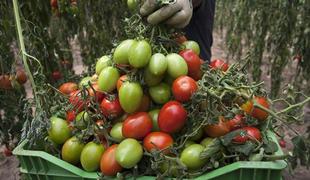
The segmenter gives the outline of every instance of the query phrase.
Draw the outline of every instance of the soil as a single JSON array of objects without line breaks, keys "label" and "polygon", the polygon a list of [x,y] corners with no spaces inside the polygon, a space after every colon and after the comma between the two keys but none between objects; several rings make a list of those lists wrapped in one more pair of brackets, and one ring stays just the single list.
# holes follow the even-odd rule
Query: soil
[{"label": "soil", "polygon": [[[15,156],[5,157],[0,154],[0,180],[17,180],[21,179],[18,167],[19,163]],[[221,37],[219,33],[215,32],[214,35],[214,43],[212,49],[212,59],[220,58],[221,59],[227,59],[227,54],[225,48],[224,38]],[[286,169],[283,173],[283,180],[306,180],[310,179],[310,171],[303,167],[298,167],[294,172],[292,176]],[[81,74],[85,68],[82,63],[78,44],[74,44],[72,49],[73,53],[74,61],[73,66],[74,64],[74,70],[77,74]],[[310,125],[310,108],[308,107],[304,110],[306,115],[305,120],[306,125],[298,126],[294,127],[300,132],[305,132],[306,127]],[[268,64],[264,64],[262,67],[263,73],[262,79],[264,80],[268,90],[270,82],[270,77],[267,73],[268,69]],[[28,80],[25,86],[27,93],[27,97],[32,97],[31,88]],[[290,82],[292,75],[291,71],[286,71],[285,78],[287,82]],[[287,148],[283,150],[288,153],[292,149],[292,145],[288,143]],[[289,137],[291,136],[290,132],[287,132],[287,137],[286,141],[289,142]],[[297,65],[293,63],[287,67],[291,69]],[[0,147],[0,151],[1,153],[4,147]]]}]

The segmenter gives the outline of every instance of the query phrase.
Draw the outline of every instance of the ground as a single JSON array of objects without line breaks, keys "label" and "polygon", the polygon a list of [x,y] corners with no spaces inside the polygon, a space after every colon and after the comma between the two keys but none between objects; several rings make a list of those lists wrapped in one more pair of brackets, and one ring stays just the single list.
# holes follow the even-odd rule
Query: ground
[{"label": "ground", "polygon": [[[0,157],[0,180],[16,180],[20,179],[18,168],[19,163],[16,157],[13,156],[9,157]],[[227,59],[227,54],[225,48],[225,44],[223,39],[216,31],[214,34],[214,44],[212,48],[212,53],[213,59],[218,58]],[[283,174],[285,180],[306,180],[310,179],[310,171],[305,168],[298,167],[292,177],[286,170]],[[83,70],[83,66],[81,62],[79,49],[78,46],[73,46],[74,58],[75,60],[74,65],[74,69],[76,73],[80,74]],[[264,72],[263,79],[266,83],[267,87],[269,87],[270,77],[266,75],[266,71],[268,68],[266,64],[261,68]],[[31,92],[30,85],[26,83],[27,95],[31,97]],[[305,109],[306,116],[306,120],[310,118],[310,107]],[[305,131],[305,126],[299,126],[301,127],[296,127],[300,132]],[[289,143],[286,150],[285,148],[285,152],[287,152],[293,147]],[[287,76],[287,79],[290,79],[290,71],[286,71],[289,73],[284,76]],[[309,125],[310,121],[306,121],[306,124]],[[295,65],[291,64],[289,68]],[[290,135],[288,131],[288,136]],[[1,153],[1,148],[0,151]]]}]

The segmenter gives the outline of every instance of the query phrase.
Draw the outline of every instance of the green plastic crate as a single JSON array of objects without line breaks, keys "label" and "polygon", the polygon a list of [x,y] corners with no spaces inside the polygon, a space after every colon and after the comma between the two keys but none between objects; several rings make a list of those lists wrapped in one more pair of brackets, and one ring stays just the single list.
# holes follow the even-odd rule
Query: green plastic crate
[{"label": "green plastic crate", "polygon": [[[21,144],[14,149],[13,154],[17,156],[20,162],[21,166],[20,170],[23,175],[26,179],[33,180],[76,180],[97,179],[99,174],[95,173],[90,173],[85,171],[62,160],[43,151],[27,150],[25,148],[27,144],[27,141],[23,141]],[[206,180],[210,179],[215,180],[282,180],[281,174],[282,170],[286,167],[287,163],[283,160],[276,160],[278,161],[266,162],[262,162],[240,161],[214,170],[206,173],[205,174],[195,178],[197,180]],[[146,176],[141,177],[137,179],[141,180],[154,180],[154,177]],[[272,141],[277,142],[276,138],[273,133],[269,133],[269,136],[274,140]],[[284,154],[279,146],[279,150],[274,154],[279,155]]]}]

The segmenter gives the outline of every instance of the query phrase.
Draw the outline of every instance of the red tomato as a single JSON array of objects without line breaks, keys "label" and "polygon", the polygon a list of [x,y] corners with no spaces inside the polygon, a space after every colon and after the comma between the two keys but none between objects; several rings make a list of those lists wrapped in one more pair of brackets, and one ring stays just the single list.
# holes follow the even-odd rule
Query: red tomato
[{"label": "red tomato", "polygon": [[[173,143],[173,139],[169,134],[162,132],[153,132],[149,134],[144,138],[143,143],[144,148],[149,152],[150,152],[153,150],[161,150],[169,148]],[[169,149],[168,151],[164,151],[165,154],[169,153]]]},{"label": "red tomato", "polygon": [[148,96],[144,94],[142,99],[141,104],[138,110],[136,111],[139,112],[147,112],[149,110],[150,100],[149,96]]},{"label": "red tomato", "polygon": [[3,151],[4,155],[7,157],[12,156],[12,152],[6,145]]},{"label": "red tomato", "polygon": [[251,140],[255,142],[256,141],[261,141],[262,139],[261,135],[260,130],[254,127],[244,127],[239,130],[244,130],[245,132],[246,133],[241,133],[241,134],[235,137],[234,136],[233,142],[235,143],[242,144],[249,140]]},{"label": "red tomato", "polygon": [[123,75],[118,79],[117,84],[117,90],[118,92],[120,88],[123,83],[123,82],[127,80],[127,75]]},{"label": "red tomato", "polygon": [[96,94],[96,98],[97,102],[100,102],[104,99],[105,95],[104,93],[99,90],[99,87],[97,83],[93,83],[95,84],[92,84],[92,89],[90,86],[88,89],[89,96],[94,97],[95,97]]},{"label": "red tomato", "polygon": [[9,90],[13,88],[11,83],[10,76],[8,75],[0,75],[0,89],[4,89]]},{"label": "red tomato", "polygon": [[158,124],[161,131],[169,133],[174,133],[180,130],[185,125],[187,116],[187,113],[182,104],[176,101],[169,101],[162,107],[159,113],[158,120]]},{"label": "red tomato", "polygon": [[188,73],[190,74],[194,74],[200,71],[201,65],[200,59],[199,57],[193,50],[189,49],[184,49],[186,50],[183,50],[179,53],[183,58],[186,62],[188,67]]},{"label": "red tomato", "polygon": [[78,85],[76,83],[72,82],[67,82],[63,84],[58,88],[60,92],[62,92],[64,94],[68,95],[73,92],[77,90],[78,89]]},{"label": "red tomato", "polygon": [[220,116],[219,118],[219,122],[218,124],[214,124],[208,125],[204,128],[205,133],[210,137],[214,137],[213,138],[222,136],[226,134],[231,131],[230,130],[229,126],[225,121],[225,120],[223,116]]},{"label": "red tomato", "polygon": [[237,115],[232,119],[227,122],[228,125],[231,131],[232,130],[238,129],[245,126],[245,121],[244,123],[245,119],[244,116],[240,114]]},{"label": "red tomato", "polygon": [[76,116],[75,112],[76,111],[71,110],[67,111],[66,116],[66,120],[69,122],[71,122],[75,120]]},{"label": "red tomato", "polygon": [[112,119],[121,116],[123,113],[123,109],[121,107],[118,97],[113,98],[115,99],[104,98],[101,103],[100,107],[102,111],[105,116],[110,118]]},{"label": "red tomato", "polygon": [[102,173],[107,176],[114,176],[123,169],[120,165],[116,160],[115,155],[116,157],[116,150],[118,145],[116,144],[115,144],[106,149],[106,150],[103,154],[101,158],[100,164],[100,168]]},{"label": "red tomato", "polygon": [[129,138],[134,138],[140,140],[142,139],[151,132],[152,128],[152,121],[150,116],[145,112],[139,112],[128,116],[126,120],[123,122],[122,133],[124,137]]},{"label": "red tomato", "polygon": [[58,3],[57,0],[50,0],[50,4],[53,9],[57,8],[58,7]]},{"label": "red tomato", "polygon": [[17,80],[19,84],[23,84],[27,81],[27,77],[25,72],[23,71],[25,70],[19,69],[16,71],[16,80]]},{"label": "red tomato", "polygon": [[79,112],[89,103],[85,101],[81,98],[80,90],[77,90],[70,93],[69,101],[70,103],[73,107],[72,109],[77,109],[78,113]]},{"label": "red tomato", "polygon": [[200,80],[202,78],[203,72],[204,71],[200,70],[197,72],[187,74],[196,81]]},{"label": "red tomato", "polygon": [[257,104],[259,104],[264,107],[268,109],[269,109],[269,104],[266,98],[257,96],[259,97],[254,97],[254,99],[248,101],[240,107],[249,115],[250,115],[255,118],[261,121],[262,121],[266,120],[268,116],[268,112],[267,112],[256,107],[254,107],[254,102],[252,101],[256,101]]},{"label": "red tomato", "polygon": [[62,75],[60,71],[54,71],[52,74],[52,78],[55,82],[56,81],[62,78]]},{"label": "red tomato", "polygon": [[229,67],[227,63],[220,59],[216,59],[210,62],[210,67],[213,69],[220,69],[225,72]]},{"label": "red tomato", "polygon": [[287,147],[286,146],[286,141],[283,139],[279,141],[279,145],[283,148]]},{"label": "red tomato", "polygon": [[174,96],[177,101],[184,102],[189,101],[193,93],[197,91],[198,87],[196,81],[190,77],[186,76],[181,76],[174,80],[172,87],[172,91]]}]

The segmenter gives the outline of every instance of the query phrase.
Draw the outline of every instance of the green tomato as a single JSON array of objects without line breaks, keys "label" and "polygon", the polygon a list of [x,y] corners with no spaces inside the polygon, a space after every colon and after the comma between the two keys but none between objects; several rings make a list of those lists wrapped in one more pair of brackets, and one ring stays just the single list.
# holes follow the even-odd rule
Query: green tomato
[{"label": "green tomato", "polygon": [[98,79],[98,85],[100,90],[106,92],[112,92],[116,87],[117,82],[120,76],[120,75],[117,69],[113,67],[105,67],[101,72]]},{"label": "green tomato", "polygon": [[107,67],[110,66],[111,62],[111,61],[110,57],[105,55],[106,56],[103,56],[100,58],[98,60],[95,67],[96,74],[99,75],[102,70]]},{"label": "green tomato", "polygon": [[81,153],[80,159],[83,169],[90,172],[92,171],[96,171],[98,168],[100,164],[100,160],[102,155],[105,150],[104,146],[101,144],[97,144],[94,142],[90,142],[86,144]]},{"label": "green tomato", "polygon": [[206,138],[205,138],[199,143],[205,147],[208,147],[211,143],[212,145],[212,141],[215,139],[208,137]]},{"label": "green tomato", "polygon": [[116,48],[113,55],[113,61],[117,64],[128,64],[129,51],[132,46],[136,43],[137,43],[137,41],[132,39],[128,39],[123,41],[122,41]]},{"label": "green tomato", "polygon": [[130,11],[132,11],[136,10],[138,6],[138,2],[140,1],[137,0],[127,0],[127,5]]},{"label": "green tomato", "polygon": [[83,89],[83,87],[88,88],[89,86],[89,82],[91,82],[92,78],[93,77],[88,76],[86,77],[84,77],[79,83],[79,89]]},{"label": "green tomato", "polygon": [[151,57],[152,53],[151,47],[149,43],[147,41],[143,40],[138,42],[134,44],[133,45],[130,49],[129,54],[129,64],[134,67],[137,68],[141,68],[147,65]]},{"label": "green tomato", "polygon": [[190,170],[196,170],[202,167],[207,161],[207,159],[201,159],[200,156],[201,152],[205,149],[204,148],[202,145],[198,144],[194,144],[189,146],[182,151],[180,159],[183,164]]},{"label": "green tomato", "polygon": [[184,147],[186,148],[194,144],[197,144],[193,141],[189,140],[188,139],[185,143]]},{"label": "green tomato", "polygon": [[168,73],[171,77],[175,79],[180,76],[185,75],[187,75],[188,71],[187,63],[185,61],[181,56],[175,53],[170,53],[172,54],[168,54],[166,57],[168,64]]},{"label": "green tomato", "polygon": [[177,162],[171,161],[163,161],[160,165],[160,169],[158,170],[162,173],[166,173],[164,172],[168,171],[167,173],[169,174],[166,174],[170,177],[178,177],[180,173],[179,174],[178,165],[175,163]]},{"label": "green tomato", "polygon": [[170,86],[165,83],[160,83],[159,85],[153,86],[149,88],[149,93],[153,101],[158,104],[163,104],[169,101],[169,100],[171,96],[171,91]]},{"label": "green tomato", "polygon": [[154,109],[148,112],[148,113],[152,120],[152,126],[153,124],[152,129],[153,132],[160,131],[160,129],[158,125],[158,115],[160,111],[160,109]]},{"label": "green tomato", "polygon": [[82,151],[84,147],[84,144],[78,140],[74,135],[73,137],[72,137],[66,141],[62,147],[62,152],[61,150],[62,158],[63,160],[70,163],[75,165],[79,163],[80,161],[80,156]]},{"label": "green tomato", "polygon": [[87,126],[90,120],[90,118],[89,114],[85,111],[81,111],[76,117],[74,124],[75,127],[79,129],[83,129],[87,128]]},{"label": "green tomato", "polygon": [[194,134],[195,135],[189,138],[189,139],[193,141],[199,141],[202,137],[204,133],[204,132],[202,128],[201,128],[196,132],[198,133]]},{"label": "green tomato", "polygon": [[184,47],[184,49],[191,49],[198,55],[200,55],[200,48],[198,43],[194,41],[186,41],[182,44]]},{"label": "green tomato", "polygon": [[124,138],[122,134],[122,128],[123,124],[122,122],[118,122],[120,123],[116,123],[115,126],[114,124],[110,132],[110,136],[112,137],[119,142],[121,142]]},{"label": "green tomato", "polygon": [[71,137],[71,131],[66,121],[60,118],[54,116],[50,118],[51,123],[50,128],[48,131],[48,135],[51,140],[55,143],[58,144],[62,144],[68,139]]},{"label": "green tomato", "polygon": [[144,69],[144,79],[145,83],[149,86],[154,86],[159,84],[162,80],[164,76],[162,75],[157,76],[151,73],[148,67]]},{"label": "green tomato", "polygon": [[141,86],[137,83],[127,81],[125,82],[124,82],[120,88],[119,93],[119,100],[122,108],[125,112],[130,113],[136,112],[135,111],[139,108],[142,101],[143,95],[143,91]]},{"label": "green tomato", "polygon": [[118,146],[116,150],[116,161],[123,167],[128,169],[133,167],[142,159],[143,153],[143,149],[140,143],[136,140],[131,138],[126,138],[128,139],[123,140]]},{"label": "green tomato", "polygon": [[166,72],[168,65],[166,58],[163,54],[159,53],[153,54],[151,58],[148,66],[151,73],[157,76],[163,75]]}]

